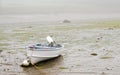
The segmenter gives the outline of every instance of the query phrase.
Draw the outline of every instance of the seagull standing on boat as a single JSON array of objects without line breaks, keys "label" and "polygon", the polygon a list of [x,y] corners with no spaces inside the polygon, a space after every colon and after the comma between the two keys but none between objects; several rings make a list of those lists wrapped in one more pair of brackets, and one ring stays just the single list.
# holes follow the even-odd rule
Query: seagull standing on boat
[{"label": "seagull standing on boat", "polygon": [[53,47],[55,43],[55,42],[50,36],[46,36],[48,37],[46,38],[49,44],[49,46]]}]

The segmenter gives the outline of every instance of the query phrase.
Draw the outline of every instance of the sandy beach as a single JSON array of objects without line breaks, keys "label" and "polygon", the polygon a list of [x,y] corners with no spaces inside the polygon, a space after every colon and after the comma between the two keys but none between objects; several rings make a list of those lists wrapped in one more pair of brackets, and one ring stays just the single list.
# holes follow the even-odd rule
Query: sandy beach
[{"label": "sandy beach", "polygon": [[[120,19],[102,19],[98,20],[81,20],[77,22],[71,20],[71,23],[62,23],[62,21],[48,22],[44,23],[38,22],[25,22],[21,23],[17,22],[11,23],[6,23],[2,21],[0,25],[0,74],[3,75],[119,75],[120,73],[119,71],[120,67],[119,53],[120,51],[119,44],[120,46]],[[56,41],[56,42],[61,43],[65,46],[63,55],[57,58],[36,64],[36,66],[26,67],[25,68],[20,66],[20,65],[25,58],[26,60],[26,46],[33,43],[42,42],[46,42],[46,41],[45,37],[48,35],[52,35]]]},{"label": "sandy beach", "polygon": [[[0,0],[0,75],[120,75],[120,53],[120,8],[119,10],[120,5],[120,1],[118,0],[106,0],[102,1],[94,0]],[[37,43],[47,43],[46,38],[47,35],[52,35],[56,42],[64,45],[64,52],[61,56],[47,61],[41,62],[35,65],[28,67],[22,67],[20,66],[23,61],[23,60],[27,58],[26,46],[30,44]]]}]

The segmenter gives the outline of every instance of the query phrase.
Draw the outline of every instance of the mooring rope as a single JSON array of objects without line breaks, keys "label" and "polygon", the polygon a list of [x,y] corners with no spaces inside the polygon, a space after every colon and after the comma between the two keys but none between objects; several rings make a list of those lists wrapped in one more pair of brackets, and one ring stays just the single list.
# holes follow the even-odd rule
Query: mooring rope
[{"label": "mooring rope", "polygon": [[38,70],[40,70],[40,68],[35,65],[35,64],[31,62],[31,59],[30,61],[31,65]]}]

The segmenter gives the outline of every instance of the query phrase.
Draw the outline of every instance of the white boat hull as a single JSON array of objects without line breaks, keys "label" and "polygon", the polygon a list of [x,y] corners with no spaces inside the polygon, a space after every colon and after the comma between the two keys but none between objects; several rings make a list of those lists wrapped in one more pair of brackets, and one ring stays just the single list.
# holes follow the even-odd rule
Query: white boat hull
[{"label": "white boat hull", "polygon": [[[33,64],[46,60],[53,58],[55,57],[32,57],[34,56],[30,57],[31,64]],[[57,57],[57,56],[56,55],[56,57]]]},{"label": "white boat hull", "polygon": [[28,56],[32,64],[34,64],[38,62],[42,61],[53,58],[57,57],[62,54],[63,51],[61,50],[37,50],[33,51],[35,50],[31,51],[33,50],[28,50],[27,52],[27,56]]}]

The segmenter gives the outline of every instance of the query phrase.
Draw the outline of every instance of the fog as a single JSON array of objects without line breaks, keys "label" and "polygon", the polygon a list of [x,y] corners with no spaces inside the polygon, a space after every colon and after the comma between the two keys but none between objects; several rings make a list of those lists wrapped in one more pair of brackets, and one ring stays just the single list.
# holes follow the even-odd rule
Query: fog
[{"label": "fog", "polygon": [[78,22],[82,20],[90,20],[103,19],[118,18],[116,19],[120,18],[120,1],[118,0],[0,0],[0,24],[11,23],[27,23],[31,22],[36,23],[47,23],[48,21],[51,22],[60,22],[65,19],[68,19],[72,21],[73,22],[78,21]]},{"label": "fog", "polygon": [[56,14],[65,13],[75,13],[84,14],[82,13],[87,14],[119,14],[120,12],[120,8],[119,10],[120,5],[120,1],[118,0],[0,0],[0,12],[1,10],[0,14],[54,14],[58,13]]}]

